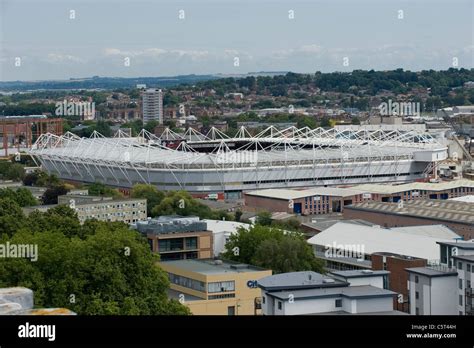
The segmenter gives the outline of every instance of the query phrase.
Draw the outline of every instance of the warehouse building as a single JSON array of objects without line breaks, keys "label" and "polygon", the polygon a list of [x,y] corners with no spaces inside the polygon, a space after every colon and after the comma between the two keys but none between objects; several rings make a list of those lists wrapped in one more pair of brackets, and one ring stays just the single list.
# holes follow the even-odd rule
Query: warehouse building
[{"label": "warehouse building", "polygon": [[354,186],[352,189],[361,190],[370,194],[373,201],[390,202],[397,202],[401,200],[406,201],[421,199],[448,199],[466,196],[470,195],[474,193],[474,181],[464,179],[446,182],[436,183],[416,182],[404,184],[394,185],[366,184]]},{"label": "warehouse building", "polygon": [[316,188],[302,190],[280,189],[272,189],[252,191],[244,193],[245,205],[248,208],[256,211],[263,210],[274,212],[284,212],[304,215],[321,214],[326,214],[334,212],[342,212],[345,206],[366,201],[371,198],[364,191],[345,188],[327,187],[318,187]]},{"label": "warehouse building", "polygon": [[395,227],[425,225],[445,225],[451,229],[466,240],[474,238],[474,210],[471,203],[460,202],[449,200],[417,200],[400,203],[378,202],[367,202],[355,204],[345,208],[343,214],[345,219],[352,219],[357,218],[372,222],[385,227]]},{"label": "warehouse building", "polygon": [[261,293],[257,285],[258,280],[271,275],[272,271],[249,265],[229,261],[208,259],[209,260],[185,260],[160,262],[159,266],[169,275],[170,284],[169,297],[176,299],[188,307],[194,315],[261,315]]}]

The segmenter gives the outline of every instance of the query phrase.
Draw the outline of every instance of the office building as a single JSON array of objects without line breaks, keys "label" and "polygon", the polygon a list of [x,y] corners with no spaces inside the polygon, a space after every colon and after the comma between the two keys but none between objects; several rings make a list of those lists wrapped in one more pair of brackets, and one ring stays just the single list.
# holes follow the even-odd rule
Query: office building
[{"label": "office building", "polygon": [[154,89],[148,89],[142,94],[143,102],[142,108],[143,112],[143,123],[145,124],[150,121],[157,121],[161,124],[163,124],[163,94],[161,89],[158,90]]},{"label": "office building", "polygon": [[144,221],[138,221],[135,226],[137,230],[146,236],[150,245],[152,251],[159,254],[162,261],[188,259],[205,259],[213,257],[213,237],[212,232],[207,229],[207,222],[199,220],[199,217],[191,216],[186,217],[178,216],[160,216],[159,218],[151,219]]},{"label": "office building", "polygon": [[261,314],[261,293],[257,286],[258,279],[271,275],[272,271],[249,265],[228,261],[207,259],[209,260],[184,260],[159,262],[160,267],[169,275],[170,285],[169,296],[179,300],[188,307],[194,315],[256,315]]}]

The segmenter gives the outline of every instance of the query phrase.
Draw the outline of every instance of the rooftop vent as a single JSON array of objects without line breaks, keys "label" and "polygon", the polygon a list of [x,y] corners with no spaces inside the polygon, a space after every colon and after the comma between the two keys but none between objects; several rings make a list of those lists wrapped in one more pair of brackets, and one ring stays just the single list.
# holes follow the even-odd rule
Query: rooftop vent
[{"label": "rooftop vent", "polygon": [[374,272],[371,270],[365,269],[367,270],[362,270],[361,273],[366,274],[371,274]]},{"label": "rooftop vent", "polygon": [[323,283],[335,283],[335,280],[331,278],[325,278],[327,279],[323,279]]}]

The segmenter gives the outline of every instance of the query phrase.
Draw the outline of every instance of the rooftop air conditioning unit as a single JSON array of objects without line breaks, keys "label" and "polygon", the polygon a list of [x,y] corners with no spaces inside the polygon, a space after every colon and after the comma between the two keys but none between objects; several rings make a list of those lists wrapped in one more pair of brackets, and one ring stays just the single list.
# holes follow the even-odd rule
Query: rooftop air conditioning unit
[{"label": "rooftop air conditioning unit", "polygon": [[335,283],[335,280],[331,278],[325,278],[327,279],[323,279],[323,283]]}]

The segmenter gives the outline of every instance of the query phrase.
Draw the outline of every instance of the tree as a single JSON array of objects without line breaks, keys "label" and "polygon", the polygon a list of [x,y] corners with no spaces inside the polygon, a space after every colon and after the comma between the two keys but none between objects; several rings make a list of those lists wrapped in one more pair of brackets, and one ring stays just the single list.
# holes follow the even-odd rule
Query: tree
[{"label": "tree", "polygon": [[57,204],[58,202],[58,196],[67,194],[68,190],[65,185],[57,185],[49,187],[43,194],[42,199],[43,204],[48,205],[53,204]]},{"label": "tree", "polygon": [[226,247],[226,251],[223,256],[228,259],[271,269],[276,273],[292,272],[297,271],[306,271],[311,270],[320,273],[324,272],[323,262],[315,257],[311,246],[307,243],[302,234],[295,232],[286,232],[278,229],[260,225],[256,225],[248,229],[242,228],[238,229],[237,233],[230,236]]},{"label": "tree", "polygon": [[361,123],[359,118],[357,117],[353,117],[351,120],[351,124],[356,125],[360,125],[360,123]]},{"label": "tree", "polygon": [[240,210],[236,210],[235,213],[235,221],[240,222],[240,220],[243,214],[241,210],[239,209]]},{"label": "tree", "polygon": [[221,210],[214,211],[210,208],[194,199],[187,191],[169,191],[159,204],[152,208],[151,213],[152,216],[170,215],[177,215],[188,216],[192,215],[200,217],[202,219],[227,220],[232,220],[230,214]]},{"label": "tree", "polygon": [[24,168],[21,164],[17,163],[13,163],[8,161],[2,161],[0,165],[0,176],[4,178],[4,179],[11,180],[20,181],[24,178],[25,174],[25,172]]},{"label": "tree", "polygon": [[120,197],[123,195],[117,190],[109,187],[101,183],[95,182],[97,183],[90,184],[88,187],[88,191],[90,195],[103,196],[116,197]]},{"label": "tree", "polygon": [[90,229],[90,234],[81,239],[75,236],[67,236],[57,230],[44,230],[40,232],[23,229],[10,238],[2,237],[0,243],[31,244],[38,246],[38,259],[35,263],[27,259],[11,258],[0,263],[0,287],[23,286],[33,289],[35,295],[35,305],[42,307],[66,307],[81,315],[166,315],[189,314],[189,309],[175,300],[169,300],[166,293],[169,283],[166,273],[156,265],[157,258],[150,251],[147,242],[138,232],[129,230],[124,224],[110,228],[111,225],[105,222],[95,222]]},{"label": "tree", "polygon": [[258,213],[256,219],[256,223],[261,225],[264,226],[270,226],[272,223],[272,215],[271,213],[266,211],[263,211]]},{"label": "tree", "polygon": [[154,207],[161,203],[161,202],[165,196],[165,194],[157,189],[155,186],[146,184],[137,184],[132,187],[131,193],[131,198],[141,198],[147,200],[147,215],[151,217],[152,210]]},{"label": "tree", "polygon": [[9,198],[0,199],[0,235],[5,234],[11,236],[19,229],[25,225],[25,217],[20,206],[13,200]]},{"label": "tree", "polygon": [[13,190],[9,188],[5,188],[7,189],[1,189],[0,192],[0,199],[4,199],[7,198],[12,200],[16,202],[20,207],[33,206],[38,204],[37,200],[35,199],[30,190],[29,190],[25,188],[18,188],[17,190]]}]

